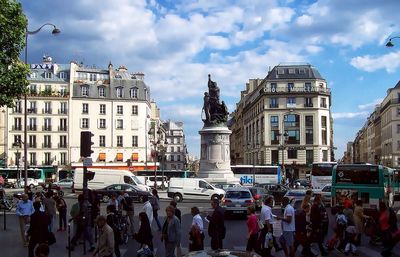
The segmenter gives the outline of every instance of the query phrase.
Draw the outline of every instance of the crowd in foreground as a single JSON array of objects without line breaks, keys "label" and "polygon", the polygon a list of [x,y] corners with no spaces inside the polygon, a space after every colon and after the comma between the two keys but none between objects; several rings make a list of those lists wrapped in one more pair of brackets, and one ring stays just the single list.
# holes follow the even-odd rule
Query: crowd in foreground
[{"label": "crowd in foreground", "polygon": [[[396,215],[392,209],[387,207],[384,202],[380,202],[378,215],[374,217],[365,215],[361,200],[354,202],[348,199],[338,209],[335,219],[334,236],[326,240],[329,224],[325,208],[318,193],[312,201],[312,192],[308,191],[302,202],[300,209],[295,210],[289,202],[288,198],[284,197],[282,201],[282,215],[274,215],[272,211],[274,201],[273,197],[266,197],[258,218],[253,205],[249,205],[247,211],[248,216],[247,223],[248,230],[246,251],[250,257],[253,252],[266,257],[270,257],[273,247],[276,253],[282,249],[286,257],[294,257],[297,250],[301,245],[301,256],[309,257],[318,256],[312,250],[311,244],[318,245],[320,255],[327,256],[330,250],[336,249],[347,255],[358,255],[357,246],[361,244],[361,235],[365,233],[370,236],[370,243],[380,242],[382,246],[382,256],[391,256],[391,252],[396,243],[400,240],[400,232],[397,227],[397,220]],[[153,241],[154,237],[160,235],[165,249],[165,257],[181,257],[181,237],[189,235],[189,251],[195,251],[204,250],[205,228],[204,222],[208,223],[207,231],[211,241],[210,246],[213,250],[223,249],[223,242],[228,231],[225,226],[224,212],[219,199],[213,199],[211,203],[213,211],[209,213],[203,213],[195,206],[191,208],[192,223],[189,231],[182,231],[181,224],[181,214],[176,202],[171,201],[165,210],[166,218],[163,224],[159,218],[160,204],[157,190],[153,190],[153,198],[143,197],[143,206],[138,215],[139,220],[138,229],[134,225],[135,210],[133,200],[125,192],[112,196],[106,207],[107,215],[100,215],[100,202],[95,195],[90,194],[89,201],[91,206],[89,215],[85,211],[83,194],[78,196],[78,202],[71,206],[70,211],[71,220],[73,224],[72,239],[66,249],[73,251],[79,241],[83,239],[90,244],[88,250],[93,256],[106,257],[112,256],[121,257],[119,247],[124,241],[123,227],[127,226],[128,235],[137,241],[141,247],[137,253],[138,257],[155,256]],[[57,233],[67,230],[67,206],[64,199],[50,190],[44,194],[40,193],[34,194],[27,188],[17,206],[16,213],[19,219],[21,237],[24,245],[28,247],[29,257],[40,256],[48,256],[48,245],[55,243],[55,231],[57,212],[59,220]],[[94,243],[94,230],[98,229],[97,244]]]}]

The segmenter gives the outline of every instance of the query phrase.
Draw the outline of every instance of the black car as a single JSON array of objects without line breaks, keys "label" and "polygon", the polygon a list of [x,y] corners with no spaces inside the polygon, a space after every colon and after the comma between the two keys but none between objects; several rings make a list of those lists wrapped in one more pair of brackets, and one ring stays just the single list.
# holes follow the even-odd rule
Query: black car
[{"label": "black car", "polygon": [[135,201],[139,202],[143,202],[143,196],[146,196],[151,197],[152,195],[149,191],[144,191],[133,185],[127,184],[113,184],[102,189],[94,190],[93,189],[94,192],[100,200],[104,202],[108,202],[110,199],[112,195],[118,195],[121,191],[126,193]]},{"label": "black car", "polygon": [[288,187],[284,186],[280,184],[265,183],[263,184],[256,184],[257,187],[262,187],[266,189],[268,195],[272,195],[274,198],[275,203],[281,203],[283,197],[287,192],[289,190]]}]

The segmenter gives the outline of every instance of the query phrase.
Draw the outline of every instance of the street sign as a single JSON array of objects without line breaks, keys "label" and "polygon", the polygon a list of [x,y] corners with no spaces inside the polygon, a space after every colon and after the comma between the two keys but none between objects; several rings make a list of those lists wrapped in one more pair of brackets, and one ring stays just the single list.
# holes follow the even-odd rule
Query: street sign
[{"label": "street sign", "polygon": [[88,157],[90,158],[84,158],[83,162],[83,166],[92,166],[93,164],[92,158]]}]

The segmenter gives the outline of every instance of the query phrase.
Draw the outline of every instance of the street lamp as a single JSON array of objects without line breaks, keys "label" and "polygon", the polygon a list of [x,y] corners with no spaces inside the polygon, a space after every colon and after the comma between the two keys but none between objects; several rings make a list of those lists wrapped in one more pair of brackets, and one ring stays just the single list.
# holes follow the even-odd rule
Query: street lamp
[{"label": "street lamp", "polygon": [[[43,27],[47,26],[51,26],[53,27],[52,34],[54,35],[58,35],[61,31],[53,24],[49,23],[45,23],[37,29],[30,32],[26,26],[25,37],[25,57],[24,55],[25,60],[24,60],[26,65],[28,65],[28,35],[33,35],[38,33]],[[24,142],[27,142],[27,112],[28,114],[27,105],[27,94],[25,91],[24,98]],[[25,185],[27,185],[28,176],[27,167],[27,144],[24,144],[24,177]]]},{"label": "street lamp", "polygon": [[389,48],[394,46],[393,42],[392,44],[392,39],[400,39],[400,36],[395,36],[390,38],[389,39],[387,43],[386,42],[386,47],[390,47]]},{"label": "street lamp", "polygon": [[[161,141],[162,137],[162,133],[161,129],[156,130],[155,126],[157,125],[154,122],[154,127],[149,130],[148,134],[153,136],[153,140],[152,144],[154,147],[153,157],[154,159],[154,188],[157,189],[157,167],[158,153],[157,148],[161,148],[159,147],[163,145],[163,142]],[[165,140],[164,144],[166,144],[168,142]]]},{"label": "street lamp", "polygon": [[285,179],[287,178],[286,176],[286,172],[284,164],[284,154],[285,144],[287,140],[288,136],[288,134],[286,130],[284,133],[280,133],[279,131],[278,136],[280,139],[280,145],[279,147],[282,151],[282,172],[284,175]]}]

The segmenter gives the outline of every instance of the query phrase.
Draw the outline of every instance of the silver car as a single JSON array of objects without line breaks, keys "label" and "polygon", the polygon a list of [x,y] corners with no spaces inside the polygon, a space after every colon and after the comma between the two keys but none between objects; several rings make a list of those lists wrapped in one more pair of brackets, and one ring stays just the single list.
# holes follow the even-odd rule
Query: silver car
[{"label": "silver car", "polygon": [[228,188],[222,203],[222,207],[224,208],[225,212],[225,214],[245,214],[247,213],[247,209],[250,205],[254,205],[254,200],[251,193],[249,189],[244,187],[238,187],[234,188]]},{"label": "silver car", "polygon": [[54,182],[53,185],[57,185],[61,187],[62,188],[68,188],[68,189],[72,188],[73,184],[73,179],[69,178],[64,178],[66,179],[62,179],[57,182]]}]

